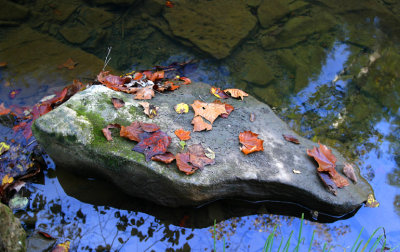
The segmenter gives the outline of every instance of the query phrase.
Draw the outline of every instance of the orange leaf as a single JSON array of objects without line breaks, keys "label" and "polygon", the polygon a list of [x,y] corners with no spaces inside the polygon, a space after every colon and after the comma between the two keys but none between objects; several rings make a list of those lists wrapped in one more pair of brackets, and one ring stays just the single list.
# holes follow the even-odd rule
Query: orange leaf
[{"label": "orange leaf", "polygon": [[187,153],[178,153],[176,156],[176,161],[178,169],[183,172],[187,175],[193,174],[197,169],[197,168],[189,164],[190,159],[190,155],[187,151]]},{"label": "orange leaf", "polygon": [[194,127],[193,131],[195,132],[197,131],[210,130],[212,129],[212,125],[205,122],[201,116],[195,116],[191,122],[194,126]]},{"label": "orange leaf", "polygon": [[75,67],[78,63],[79,62],[75,62],[70,58],[68,58],[65,63],[62,64],[58,66],[58,69],[66,68],[70,70],[74,69]]},{"label": "orange leaf", "polygon": [[341,188],[345,186],[349,185],[349,182],[335,170],[336,162],[336,158],[332,153],[326,146],[319,143],[319,148],[315,147],[311,150],[307,150],[307,154],[312,157],[316,160],[319,166],[317,170],[319,171],[317,172],[328,172],[330,176],[336,185],[337,187]]},{"label": "orange leaf", "polygon": [[153,85],[149,86],[147,86],[142,88],[138,88],[134,97],[134,99],[142,100],[147,99],[153,99],[151,98],[155,96],[155,94],[153,89]]},{"label": "orange leaf", "polygon": [[0,115],[5,115],[10,113],[11,111],[11,109],[5,107],[3,102],[2,104],[1,102],[0,107]]},{"label": "orange leaf", "polygon": [[172,160],[175,160],[175,156],[171,153],[169,152],[167,152],[163,154],[159,154],[152,157],[151,160],[161,162],[168,164],[174,161]]},{"label": "orange leaf", "polygon": [[153,83],[154,82],[159,79],[163,79],[164,77],[164,71],[158,71],[153,74],[152,75],[150,79]]},{"label": "orange leaf", "polygon": [[7,62],[0,62],[0,67],[6,67],[7,66]]},{"label": "orange leaf", "polygon": [[243,143],[243,145],[240,149],[243,153],[247,155],[247,154],[258,151],[262,151],[264,150],[263,145],[263,140],[259,139],[258,138],[258,134],[254,133],[250,131],[244,131],[239,134],[239,140],[242,145]]},{"label": "orange leaf", "polygon": [[134,121],[136,122],[132,122],[131,125],[124,127],[126,126],[121,126],[120,135],[122,137],[128,138],[128,139],[139,142],[140,140],[140,139],[139,135],[145,132],[144,131],[141,127],[140,124],[141,123]]},{"label": "orange leaf", "polygon": [[189,78],[185,77],[180,77],[179,79],[185,82],[181,83],[184,85],[187,85],[191,83],[191,80]]},{"label": "orange leaf", "polygon": [[229,96],[223,91],[219,88],[213,86],[210,91],[213,95],[219,98],[224,99],[229,98]]},{"label": "orange leaf", "polygon": [[140,80],[142,78],[143,74],[139,72],[138,72],[134,74],[133,79],[136,80]]},{"label": "orange leaf", "polygon": [[234,109],[235,108],[231,105],[216,99],[213,103],[218,104],[223,104],[225,105],[226,113],[222,114],[221,115],[222,118],[227,118]]},{"label": "orange leaf", "polygon": [[190,133],[191,133],[190,131],[186,131],[181,128],[181,129],[174,130],[176,131],[174,132],[179,139],[183,141],[185,141],[191,139]]},{"label": "orange leaf", "polygon": [[166,7],[170,8],[174,7],[174,5],[172,1],[167,0],[165,3]]},{"label": "orange leaf", "polygon": [[208,120],[212,124],[219,115],[227,113],[226,108],[225,110],[225,105],[221,104],[212,103],[208,103],[202,102],[198,100],[195,100],[193,104],[191,104],[192,107],[195,113],[195,117],[199,115]]},{"label": "orange leaf", "polygon": [[239,89],[225,89],[224,91],[225,93],[229,93],[232,97],[237,98],[241,98],[242,101],[244,96],[248,96],[248,94],[243,91]]}]

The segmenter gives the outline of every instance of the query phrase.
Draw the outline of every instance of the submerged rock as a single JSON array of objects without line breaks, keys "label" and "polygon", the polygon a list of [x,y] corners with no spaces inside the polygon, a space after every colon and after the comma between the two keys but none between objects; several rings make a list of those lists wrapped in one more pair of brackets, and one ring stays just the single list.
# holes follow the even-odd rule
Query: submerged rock
[{"label": "submerged rock", "polygon": [[25,231],[22,227],[20,222],[13,214],[10,208],[0,202],[0,251],[12,252],[17,251],[26,251],[26,235]]},{"label": "submerged rock", "polygon": [[[77,94],[64,104],[35,121],[33,128],[34,135],[58,166],[91,177],[99,175],[111,181],[127,193],[133,196],[147,199],[162,205],[171,206],[197,205],[223,198],[231,198],[251,200],[271,200],[286,201],[300,204],[314,210],[334,215],[342,215],[360,207],[372,190],[369,184],[361,177],[358,168],[356,172],[359,182],[338,190],[338,196],[332,195],[323,185],[316,172],[317,164],[307,156],[306,150],[312,148],[316,144],[297,135],[264,104],[251,97],[245,97],[244,101],[233,99],[225,100],[236,108],[227,119],[217,118],[211,131],[191,132],[192,139],[187,141],[187,145],[200,143],[215,152],[215,164],[208,166],[192,175],[188,176],[179,171],[174,163],[168,165],[152,161],[146,162],[143,154],[131,150],[136,143],[120,137],[116,130],[113,134],[113,141],[108,142],[101,132],[102,128],[111,123],[118,123],[125,126],[135,120],[155,123],[173,139],[168,151],[175,153],[180,151],[179,139],[172,133],[177,129],[193,130],[191,123],[194,112],[179,115],[173,110],[176,104],[182,102],[190,104],[200,98],[207,102],[212,102],[217,98],[210,93],[210,86],[202,83],[193,83],[171,93],[159,94],[149,102],[159,107],[159,115],[153,119],[147,118],[137,100],[133,100],[131,95],[114,91],[102,86],[93,86]],[[245,155],[240,150],[238,134],[247,130],[259,134],[259,138],[264,140],[264,151]],[[283,140],[282,133],[296,136],[300,141],[299,146]],[[111,97],[123,99],[126,105],[117,110],[112,106]],[[337,151],[333,150],[338,160],[337,163],[340,174],[345,160]],[[250,112],[257,116],[253,123],[249,120]],[[293,169],[299,170],[302,174],[294,174]]]},{"label": "submerged rock", "polygon": [[[227,1],[222,0],[206,1],[194,1],[182,0],[173,7],[165,10],[164,16],[168,23],[173,35],[183,39],[183,42],[189,41],[203,51],[218,59],[226,58],[230,53],[242,40],[248,36],[250,32],[256,26],[257,20],[252,14],[244,1],[237,0]],[[170,31],[165,26],[163,32],[169,35]]]}]

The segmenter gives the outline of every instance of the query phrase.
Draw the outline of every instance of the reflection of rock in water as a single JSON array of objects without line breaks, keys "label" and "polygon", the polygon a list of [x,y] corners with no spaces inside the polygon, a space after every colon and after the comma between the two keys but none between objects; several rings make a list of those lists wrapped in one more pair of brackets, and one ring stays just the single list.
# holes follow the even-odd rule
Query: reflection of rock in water
[{"label": "reflection of rock in water", "polygon": [[144,212],[157,218],[168,224],[192,228],[201,228],[211,226],[215,219],[217,222],[232,218],[257,214],[261,215],[266,214],[276,214],[300,217],[302,213],[305,213],[305,218],[314,221],[323,222],[332,222],[353,216],[358,211],[356,210],[343,216],[332,216],[321,213],[316,214],[315,211],[305,208],[297,204],[275,201],[255,202],[240,200],[220,200],[198,207],[188,207],[170,208],[154,204],[149,201],[137,198],[133,198],[121,191],[110,183],[100,179],[88,179],[73,174],[61,168],[57,168],[57,177],[66,194],[79,200],[91,204],[101,206],[108,206],[123,210]]}]

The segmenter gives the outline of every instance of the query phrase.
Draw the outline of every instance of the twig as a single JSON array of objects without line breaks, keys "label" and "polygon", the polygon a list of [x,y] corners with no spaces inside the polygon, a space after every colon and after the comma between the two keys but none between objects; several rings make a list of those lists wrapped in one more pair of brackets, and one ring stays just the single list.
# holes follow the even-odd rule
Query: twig
[{"label": "twig", "polygon": [[110,53],[112,49],[111,45],[109,48],[108,46],[108,50],[105,60],[104,65],[102,70],[103,72],[110,61],[111,59],[111,57],[109,57]]}]

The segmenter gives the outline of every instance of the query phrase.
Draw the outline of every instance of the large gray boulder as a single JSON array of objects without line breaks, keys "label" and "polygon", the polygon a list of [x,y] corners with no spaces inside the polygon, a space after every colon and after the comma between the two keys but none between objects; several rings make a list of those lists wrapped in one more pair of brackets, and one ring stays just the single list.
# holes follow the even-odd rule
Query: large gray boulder
[{"label": "large gray boulder", "polygon": [[[209,85],[201,83],[193,83],[170,93],[158,94],[150,102],[160,107],[158,116],[153,119],[147,118],[137,100],[133,100],[132,96],[124,93],[113,91],[103,86],[93,86],[75,95],[65,103],[54,110],[36,120],[33,126],[34,135],[58,166],[91,177],[100,175],[111,181],[127,193],[133,196],[147,199],[162,205],[171,206],[197,205],[223,198],[237,198],[251,200],[273,200],[294,202],[314,210],[334,215],[342,215],[358,208],[372,191],[371,186],[360,176],[358,168],[356,172],[359,182],[338,190],[337,197],[330,193],[324,186],[316,173],[317,165],[305,152],[317,144],[299,136],[288,128],[286,124],[276,116],[268,106],[252,97],[245,97],[244,101],[233,99],[226,100],[236,108],[227,119],[219,118],[215,121],[211,131],[191,132],[192,140],[186,141],[188,145],[199,143],[215,152],[215,164],[208,166],[192,175],[188,176],[178,170],[175,163],[168,165],[152,161],[146,162],[143,154],[131,150],[136,143],[120,137],[116,131],[111,142],[107,142],[100,129],[111,123],[118,123],[125,126],[136,120],[155,123],[173,139],[169,149],[172,153],[180,152],[179,139],[173,134],[176,129],[192,130],[191,120],[194,114],[192,110],[186,114],[178,115],[174,110],[174,105],[181,102],[190,104],[198,98],[211,103],[216,97],[211,94]],[[238,138],[239,132],[250,130],[258,134],[264,141],[264,151],[244,155],[239,149],[240,145]],[[291,134],[300,138],[300,146],[287,142],[282,138],[282,134]],[[123,99],[126,106],[116,110],[111,103],[111,97]],[[333,150],[338,160],[337,165],[342,168],[345,160],[337,151]],[[253,123],[249,120],[250,112],[257,116]],[[302,174],[294,174],[293,169],[299,170]]]}]

